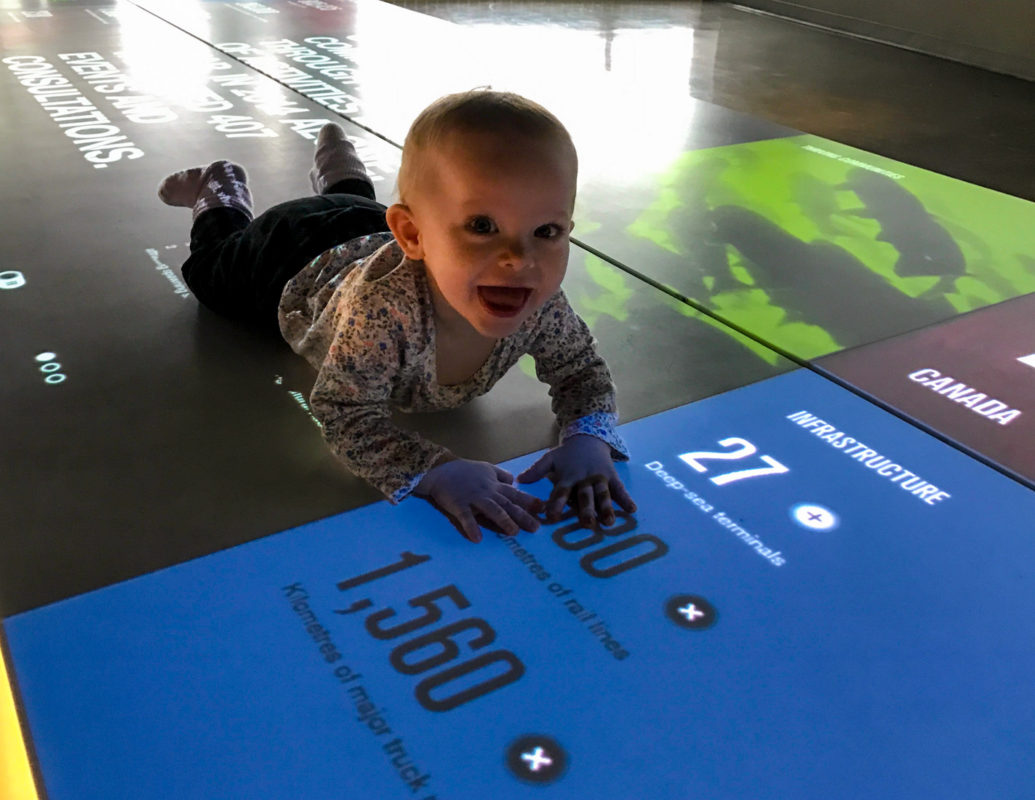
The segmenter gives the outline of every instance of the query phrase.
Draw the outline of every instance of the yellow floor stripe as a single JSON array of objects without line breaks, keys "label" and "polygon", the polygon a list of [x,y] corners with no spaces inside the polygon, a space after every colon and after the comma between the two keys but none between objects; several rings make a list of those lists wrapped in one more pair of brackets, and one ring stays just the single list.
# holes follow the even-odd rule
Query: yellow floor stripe
[{"label": "yellow floor stripe", "polygon": [[0,796],[5,800],[39,800],[35,788],[15,708],[5,663],[0,653]]}]

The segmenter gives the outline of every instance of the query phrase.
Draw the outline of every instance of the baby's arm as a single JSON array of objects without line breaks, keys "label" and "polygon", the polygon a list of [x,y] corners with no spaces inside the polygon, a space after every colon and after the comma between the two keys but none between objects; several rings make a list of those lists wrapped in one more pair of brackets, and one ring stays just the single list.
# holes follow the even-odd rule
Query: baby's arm
[{"label": "baby's arm", "polygon": [[337,457],[353,473],[369,482],[394,503],[398,503],[412,492],[427,471],[439,461],[451,456],[447,449],[412,432],[401,429],[392,421],[387,392],[379,386],[380,380],[364,380],[365,376],[357,373],[351,363],[346,371],[333,368],[326,364],[318,375],[310,400],[311,409],[323,428],[324,439]]},{"label": "baby's arm", "polygon": [[607,366],[597,351],[590,330],[571,308],[563,294],[559,293],[549,301],[542,317],[546,322],[531,351],[539,378],[549,384],[553,410],[561,428],[561,443],[518,477],[519,482],[532,482],[548,476],[555,484],[546,506],[547,518],[553,520],[559,517],[566,503],[576,509],[582,522],[590,526],[598,519],[608,525],[614,521],[613,500],[626,512],[634,513],[636,506],[617,473],[613,460],[628,460],[628,451],[617,429],[617,407],[614,388]]},{"label": "baby's arm", "polygon": [[467,539],[475,543],[482,539],[478,518],[482,518],[505,533],[513,535],[522,529],[532,531],[540,526],[534,515],[544,507],[539,499],[517,488],[511,474],[489,463],[456,458],[450,451],[414,433],[401,429],[391,421],[387,405],[352,405],[333,400],[319,388],[314,390],[311,403],[314,412],[323,424],[325,437],[332,449],[351,471],[374,485],[395,504],[411,493],[427,500],[448,516]]},{"label": "baby's arm", "polygon": [[540,500],[512,485],[514,480],[510,473],[486,463],[458,459],[445,448],[395,425],[391,418],[389,401],[408,338],[403,325],[383,324],[383,315],[350,312],[363,303],[345,303],[310,397],[311,408],[323,427],[324,437],[339,459],[355,474],[369,481],[393,502],[399,502],[411,492],[425,498],[449,516],[466,538],[480,541],[479,516],[508,534],[537,529],[539,523],[533,515],[543,508]]}]

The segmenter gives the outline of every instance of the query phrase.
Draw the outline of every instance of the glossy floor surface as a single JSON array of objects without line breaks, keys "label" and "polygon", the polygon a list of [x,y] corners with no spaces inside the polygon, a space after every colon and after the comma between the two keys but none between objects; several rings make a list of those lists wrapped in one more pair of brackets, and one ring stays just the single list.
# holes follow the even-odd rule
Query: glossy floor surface
[{"label": "glossy floor surface", "polygon": [[[563,31],[585,43],[584,58],[594,61],[600,70],[649,69],[654,44],[683,33],[685,59],[666,68],[666,80],[683,86],[687,95],[985,187],[1035,201],[1035,82],[762,14],[733,3],[692,0],[685,2],[457,2],[453,0],[396,0],[396,4],[476,29],[503,31],[539,59],[544,53],[533,45],[546,32]],[[615,41],[639,37],[646,45],[624,61]]]}]

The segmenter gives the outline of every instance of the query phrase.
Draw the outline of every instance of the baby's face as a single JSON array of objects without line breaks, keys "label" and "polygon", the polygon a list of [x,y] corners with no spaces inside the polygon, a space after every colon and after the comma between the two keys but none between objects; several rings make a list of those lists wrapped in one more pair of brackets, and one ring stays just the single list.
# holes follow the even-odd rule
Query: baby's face
[{"label": "baby's face", "polygon": [[455,323],[457,315],[486,337],[500,338],[514,331],[559,288],[567,267],[577,168],[573,157],[557,144],[548,142],[494,141],[486,137],[456,136],[443,151],[433,157],[421,197],[412,209],[421,233],[422,254],[439,317]]}]

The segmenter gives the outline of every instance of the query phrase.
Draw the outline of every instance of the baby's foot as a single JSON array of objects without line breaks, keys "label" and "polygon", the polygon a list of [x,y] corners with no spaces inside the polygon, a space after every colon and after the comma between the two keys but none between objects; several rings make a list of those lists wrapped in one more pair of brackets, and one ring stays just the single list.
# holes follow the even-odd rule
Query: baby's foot
[{"label": "baby's foot", "polygon": [[320,130],[317,137],[313,168],[309,172],[310,181],[314,191],[318,194],[323,194],[336,184],[345,180],[360,180],[372,185],[362,162],[357,155],[354,145],[350,142],[342,128],[334,123],[327,123]]},{"label": "baby's foot", "polygon": [[200,190],[203,184],[203,174],[206,168],[205,166],[198,166],[171,174],[162,181],[158,189],[158,196],[167,205],[192,208],[195,204]]},{"label": "baby's foot", "polygon": [[243,167],[225,160],[218,160],[205,167],[195,167],[172,174],[163,181],[158,190],[159,197],[167,204],[192,208],[195,220],[202,212],[215,208],[235,208],[251,219],[253,214],[251,193],[247,185],[247,177]]}]

